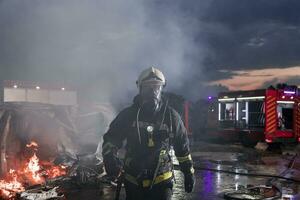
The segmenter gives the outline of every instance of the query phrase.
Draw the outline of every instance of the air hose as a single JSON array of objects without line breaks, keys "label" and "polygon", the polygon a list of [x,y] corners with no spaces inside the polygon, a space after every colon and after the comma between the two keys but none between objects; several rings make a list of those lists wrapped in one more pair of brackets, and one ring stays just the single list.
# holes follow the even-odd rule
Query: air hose
[{"label": "air hose", "polygon": [[[258,186],[244,189],[239,191],[229,192],[224,194],[224,198],[232,200],[253,199],[259,200],[266,199],[272,200],[273,199],[278,199],[282,194],[279,188],[273,184],[272,183],[275,179],[280,179],[293,182],[299,184],[300,184],[300,180],[289,178],[284,177],[284,176],[289,170],[293,168],[297,155],[297,153],[291,160],[288,165],[287,169],[283,171],[280,175],[263,174],[253,173],[249,173],[235,172],[228,170],[223,170],[208,168],[198,166],[194,166],[195,171],[196,170],[202,170],[211,171],[215,172],[232,174],[244,176],[265,177],[272,178],[268,180],[266,185],[272,185],[271,187],[265,186]],[[270,191],[271,190],[275,191],[275,192],[274,196],[266,198],[265,196],[264,198],[262,193],[269,190]],[[176,165],[177,169],[178,165]]]}]

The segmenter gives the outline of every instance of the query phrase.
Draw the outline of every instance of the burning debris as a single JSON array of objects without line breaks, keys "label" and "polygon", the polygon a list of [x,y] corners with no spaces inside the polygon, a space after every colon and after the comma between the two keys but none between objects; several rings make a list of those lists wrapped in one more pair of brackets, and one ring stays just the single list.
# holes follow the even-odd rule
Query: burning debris
[{"label": "burning debris", "polygon": [[93,155],[86,155],[78,156],[77,159],[72,158],[66,155],[60,157],[53,162],[40,160],[37,155],[38,151],[38,144],[35,142],[30,142],[32,143],[25,145],[32,154],[19,169],[11,169],[4,179],[0,180],[0,199],[6,199],[13,200],[17,199],[26,200],[32,200],[39,199],[37,200],[58,199],[65,199],[63,189],[68,188],[72,189],[81,187],[84,185],[88,185],[99,186],[102,177],[101,174],[103,171],[103,163]]},{"label": "burning debris", "polygon": [[46,179],[49,179],[57,177],[66,175],[66,167],[62,165],[55,166],[53,163],[46,161],[42,161],[37,157],[38,145],[36,142],[33,141],[25,146],[34,154],[18,169],[10,169],[9,172],[4,179],[0,180],[0,197],[4,199],[11,199],[15,198],[18,193],[25,191],[25,188],[37,184],[42,184],[46,182]]},{"label": "burning debris", "polygon": [[9,175],[7,178],[7,180],[0,180],[0,189],[1,195],[0,197],[5,199],[5,198],[9,199],[13,197],[17,193],[19,193],[25,190],[25,189],[22,184],[22,183],[17,180],[17,177],[14,170],[10,170]]},{"label": "burning debris", "polygon": [[[0,105],[0,199],[18,200],[35,199],[76,199],[79,194],[73,195],[84,187],[90,189],[92,196],[94,191],[99,196],[102,181],[103,165],[99,152],[95,152],[98,142],[100,138],[98,134],[105,126],[105,120],[99,127],[98,118],[103,114],[101,109],[95,109],[99,111],[92,114],[82,115],[90,110],[80,112],[70,107],[59,106],[36,103],[9,103]],[[86,139],[90,137],[94,139]]]},{"label": "burning debris", "polygon": [[32,200],[40,200],[55,199],[64,199],[64,195],[59,193],[59,187],[56,187],[52,188],[46,188],[43,190],[38,189],[28,190],[24,192],[21,193],[20,197],[21,199]]}]

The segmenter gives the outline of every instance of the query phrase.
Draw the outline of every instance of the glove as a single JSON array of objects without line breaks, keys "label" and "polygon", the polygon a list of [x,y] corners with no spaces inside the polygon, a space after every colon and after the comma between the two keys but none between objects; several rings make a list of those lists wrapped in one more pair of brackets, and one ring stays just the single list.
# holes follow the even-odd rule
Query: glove
[{"label": "glove", "polygon": [[123,165],[121,161],[118,157],[112,155],[108,156],[110,155],[106,156],[105,155],[104,162],[105,169],[109,177],[110,176],[115,178],[118,177],[120,175],[122,168]]},{"label": "glove", "polygon": [[195,178],[194,174],[190,173],[189,174],[185,174],[184,177],[184,182],[185,190],[187,193],[191,193],[193,191],[195,183]]}]

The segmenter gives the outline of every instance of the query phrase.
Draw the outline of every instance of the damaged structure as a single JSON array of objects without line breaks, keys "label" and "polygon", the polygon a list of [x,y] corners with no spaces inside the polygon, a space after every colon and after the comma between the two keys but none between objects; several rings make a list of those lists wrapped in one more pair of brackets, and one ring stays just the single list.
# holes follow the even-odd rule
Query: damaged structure
[{"label": "damaged structure", "polygon": [[1,93],[0,116],[0,171],[1,175],[0,182],[0,195],[1,199],[41,199],[64,198],[68,192],[74,191],[81,184],[95,184],[99,194],[99,186],[97,182],[99,181],[99,176],[103,171],[102,161],[100,156],[101,152],[96,151],[102,134],[104,133],[113,115],[113,110],[107,106],[95,105],[90,105],[83,108],[78,105],[76,90],[72,90],[64,87],[49,87],[33,84],[7,81],[2,84]]}]

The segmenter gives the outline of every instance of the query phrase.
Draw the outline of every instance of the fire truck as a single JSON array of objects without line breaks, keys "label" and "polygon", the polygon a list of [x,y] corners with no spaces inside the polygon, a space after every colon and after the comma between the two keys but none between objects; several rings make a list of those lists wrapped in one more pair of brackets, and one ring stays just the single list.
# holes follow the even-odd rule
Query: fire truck
[{"label": "fire truck", "polygon": [[218,135],[235,134],[240,140],[243,144],[254,146],[257,142],[263,140],[268,143],[273,143],[300,142],[300,89],[296,86],[290,86],[282,84],[275,88],[272,86],[266,89],[253,90],[247,91],[238,91],[224,92],[220,93],[217,100],[218,112]]}]

